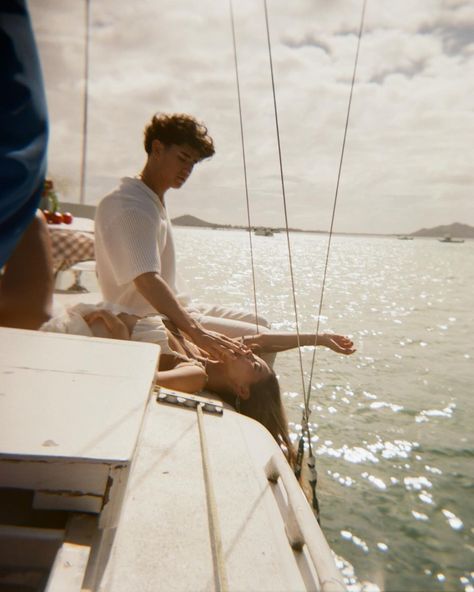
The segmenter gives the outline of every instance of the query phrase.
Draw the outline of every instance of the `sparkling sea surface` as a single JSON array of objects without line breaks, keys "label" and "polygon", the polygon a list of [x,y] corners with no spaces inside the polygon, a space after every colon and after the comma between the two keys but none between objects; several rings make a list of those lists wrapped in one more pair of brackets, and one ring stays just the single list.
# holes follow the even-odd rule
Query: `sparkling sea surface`
[{"label": "sparkling sea surface", "polygon": [[[474,294],[474,241],[449,245],[433,239],[402,240],[359,236],[334,236],[331,245],[320,330],[351,335],[358,351],[348,358],[318,347],[311,391],[311,423],[318,470],[322,526],[328,542],[337,555],[350,591],[474,591],[474,416],[472,329]],[[200,301],[253,310],[254,305],[248,233],[243,231],[176,228],[175,235],[179,270],[189,285],[189,291]],[[258,311],[269,319],[276,330],[295,330],[295,317],[285,232],[269,237],[252,236]],[[315,331],[328,236],[294,232],[290,236],[299,327],[302,332]],[[278,354],[276,366],[294,438],[299,436],[302,402],[302,381],[297,350]],[[307,389],[312,357],[312,348],[304,348],[302,359]]]}]

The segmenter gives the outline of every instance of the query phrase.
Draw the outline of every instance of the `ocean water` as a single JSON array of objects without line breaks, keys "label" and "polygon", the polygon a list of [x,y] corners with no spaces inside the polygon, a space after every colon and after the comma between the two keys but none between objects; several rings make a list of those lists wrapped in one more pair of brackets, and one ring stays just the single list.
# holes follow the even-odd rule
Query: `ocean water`
[{"label": "ocean water", "polygon": [[[474,241],[448,245],[433,239],[403,241],[390,238],[334,236],[331,247],[319,330],[351,335],[358,351],[348,358],[318,347],[312,383],[310,418],[318,470],[322,528],[338,558],[350,591],[474,591],[474,417],[472,312],[474,289]],[[253,310],[254,304],[248,233],[243,231],[176,228],[176,239],[179,270],[198,300]],[[294,330],[296,325],[290,277],[286,233],[267,237],[252,237],[258,312],[266,316],[277,330]],[[315,331],[328,241],[325,235],[294,233],[290,235],[299,329],[304,332]],[[279,354],[275,365],[294,437],[299,435],[303,398],[303,381],[307,390],[312,356],[311,347],[302,350],[303,380],[297,350]]]}]

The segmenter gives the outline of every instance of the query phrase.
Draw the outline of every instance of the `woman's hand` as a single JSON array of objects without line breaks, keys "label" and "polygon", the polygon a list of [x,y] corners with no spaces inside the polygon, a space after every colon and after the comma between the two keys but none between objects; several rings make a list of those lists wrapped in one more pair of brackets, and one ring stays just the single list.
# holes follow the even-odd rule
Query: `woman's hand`
[{"label": "woman's hand", "polygon": [[[104,309],[100,309],[92,312],[84,316],[84,319],[89,326],[92,332],[96,336],[117,339],[130,340],[130,334],[127,326],[115,315],[109,311]],[[104,333],[104,325],[107,333]]]},{"label": "woman's hand", "polygon": [[349,355],[355,352],[356,350],[353,346],[353,342],[347,337],[341,335],[333,334],[323,334],[318,337],[318,345],[327,347],[340,354]]}]

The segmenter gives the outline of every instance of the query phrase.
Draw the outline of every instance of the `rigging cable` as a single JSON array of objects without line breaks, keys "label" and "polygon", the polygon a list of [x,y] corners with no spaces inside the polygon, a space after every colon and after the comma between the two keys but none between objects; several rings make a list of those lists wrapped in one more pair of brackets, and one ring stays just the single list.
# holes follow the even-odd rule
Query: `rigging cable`
[{"label": "rigging cable", "polygon": [[[281,148],[279,124],[273,67],[272,53],[267,2],[263,0],[264,8],[271,81],[278,153],[287,245],[297,340],[304,406],[302,416],[302,432],[297,451],[297,457],[295,465],[295,475],[300,479],[306,438],[308,442],[308,465],[310,472],[309,482],[312,489],[314,509],[319,522],[319,503],[316,495],[317,474],[311,442],[311,436],[308,422],[311,411],[309,407],[312,379],[314,372],[316,347],[319,330],[329,258],[331,246],[338,195],[344,157],[347,134],[360,47],[365,17],[366,0],[363,1],[357,47],[352,78],[344,131],[336,185],[322,285],[309,383],[306,391],[301,348],[301,343],[292,256],[291,243],[289,233],[288,215]],[[232,0],[229,0],[234,52],[234,62],[238,100],[242,149],[247,207],[253,281],[255,310],[257,316],[257,310],[253,248],[251,236],[250,213],[243,125],[235,32],[235,25],[232,4]]]},{"label": "rigging cable", "polygon": [[254,259],[252,236],[250,213],[250,207],[247,172],[245,147],[241,99],[238,62],[236,41],[234,16],[232,0],[229,0],[230,17],[231,23],[233,46],[234,65],[238,103],[240,127],[241,145],[246,199],[247,217],[247,221],[249,237],[250,252],[252,276],[255,315],[256,333],[259,333],[258,312],[257,304],[256,283]]},{"label": "rigging cable", "polygon": [[300,373],[302,384],[302,391],[305,404],[303,409],[302,420],[302,434],[297,448],[297,452],[294,470],[296,478],[300,481],[304,454],[304,434],[307,433],[309,450],[309,454],[308,465],[311,473],[310,482],[312,490],[312,505],[319,523],[319,503],[316,492],[317,477],[314,458],[312,451],[308,424],[309,414],[309,405],[306,404],[304,375],[299,326],[294,275],[293,270],[291,243],[289,233],[288,215],[282,158],[277,105],[273,66],[271,40],[270,36],[268,10],[266,0],[264,0],[264,8],[268,50],[275,121],[279,162],[280,174],[287,244],[290,274],[297,340],[297,346],[300,369]]},{"label": "rigging cable", "polygon": [[337,201],[345,149],[350,114],[361,40],[364,26],[366,4],[366,0],[363,1],[357,45],[344,131],[335,192],[323,278],[315,339],[308,390],[305,389],[302,359],[300,348],[300,338],[294,281],[286,202],[280,141],[278,117],[273,69],[267,2],[264,0],[265,17],[273,97],[276,130],[277,134],[280,171],[284,208],[290,270],[296,325],[297,341],[299,354],[301,377],[303,385],[304,407],[302,415],[302,431],[297,451],[297,457],[295,469],[295,473],[298,479],[300,478],[304,451],[304,440],[306,435],[308,446],[308,465],[310,472],[309,482],[312,490],[312,504],[319,522],[319,504],[316,491],[317,481],[317,474],[311,442],[311,436],[308,422],[310,413],[309,404],[311,393],[312,378],[314,371],[317,340],[318,336],[330,250],[331,246]]},{"label": "rigging cable", "polygon": [[316,339],[313,350],[312,361],[307,395],[305,398],[305,406],[308,407],[310,398],[312,379],[315,365],[317,337],[319,333],[320,320],[322,311],[325,287],[332,237],[340,183],[343,162],[344,158],[346,141],[352,102],[353,92],[356,77],[359,54],[364,25],[366,6],[367,0],[363,0],[362,10],[359,29],[358,38],[353,70],[344,131],[338,170],[332,214],[327,249],[321,291],[316,330]]},{"label": "rigging cable", "polygon": [[273,102],[279,162],[280,177],[285,224],[290,276],[292,292],[297,340],[297,346],[299,357],[300,370],[303,393],[305,393],[305,386],[303,366],[302,355],[300,344],[301,342],[299,329],[298,314],[296,299],[295,283],[293,270],[291,244],[290,240],[285,186],[283,168],[281,147],[279,127],[278,111],[277,107],[273,67],[271,43],[269,28],[269,23],[267,5],[266,0],[264,0],[264,7],[268,50],[271,79]]},{"label": "rigging cable", "polygon": [[310,473],[309,483],[312,489],[313,497],[313,507],[315,511],[319,522],[319,504],[316,491],[318,477],[316,467],[315,458],[312,450],[311,437],[308,421],[311,411],[309,407],[316,355],[316,348],[319,331],[325,288],[329,258],[331,248],[335,216],[338,198],[343,163],[352,102],[353,92],[355,84],[360,48],[364,25],[367,0],[363,0],[357,44],[349,96],[344,130],[335,191],[325,263],[321,291],[314,345],[313,350],[311,367],[307,392],[304,395],[304,408],[302,426],[303,426],[301,438],[304,442],[304,432],[306,432],[309,453],[307,462]]}]

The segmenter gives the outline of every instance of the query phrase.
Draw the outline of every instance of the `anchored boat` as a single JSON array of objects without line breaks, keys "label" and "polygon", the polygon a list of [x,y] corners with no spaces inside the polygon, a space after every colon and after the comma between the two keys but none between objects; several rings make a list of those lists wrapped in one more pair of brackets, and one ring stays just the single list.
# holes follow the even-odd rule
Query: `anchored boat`
[{"label": "anchored boat", "polygon": [[263,227],[257,227],[256,229],[255,227],[254,234],[257,236],[273,236],[273,231],[271,228]]},{"label": "anchored boat", "polygon": [[464,243],[464,239],[459,239],[453,238],[449,235],[447,235],[443,238],[441,239],[437,239],[441,242],[446,243]]}]

